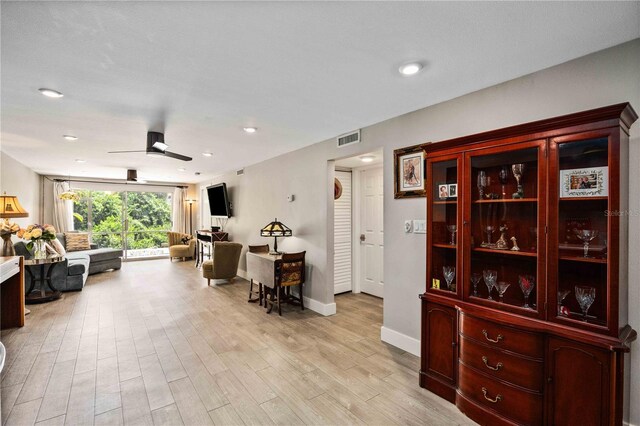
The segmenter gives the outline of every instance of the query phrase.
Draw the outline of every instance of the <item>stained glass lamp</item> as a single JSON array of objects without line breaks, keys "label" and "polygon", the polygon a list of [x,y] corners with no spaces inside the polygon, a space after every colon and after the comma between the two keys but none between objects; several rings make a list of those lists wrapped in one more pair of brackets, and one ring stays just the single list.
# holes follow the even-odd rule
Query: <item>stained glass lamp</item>
[{"label": "stained glass lamp", "polygon": [[29,216],[28,212],[22,207],[17,198],[17,196],[10,195],[6,195],[6,191],[4,194],[0,196],[0,218],[24,218]]},{"label": "stained glass lamp", "polygon": [[277,248],[277,237],[287,237],[292,236],[292,230],[276,219],[262,228],[260,232],[261,236],[266,237],[274,237],[274,250],[269,254],[281,254]]}]

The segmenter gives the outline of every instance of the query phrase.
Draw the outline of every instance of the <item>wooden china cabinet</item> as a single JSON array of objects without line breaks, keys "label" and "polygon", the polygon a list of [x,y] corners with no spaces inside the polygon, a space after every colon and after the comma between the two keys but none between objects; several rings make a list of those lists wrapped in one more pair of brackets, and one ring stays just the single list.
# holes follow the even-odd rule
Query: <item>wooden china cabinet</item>
[{"label": "wooden china cabinet", "polygon": [[628,160],[629,129],[638,117],[629,104],[621,104],[426,145],[427,225],[426,293],[422,294],[422,346],[420,385],[456,404],[467,416],[482,424],[582,425],[622,423],[624,357],[637,333],[627,325],[628,263],[628,205],[629,183]]}]

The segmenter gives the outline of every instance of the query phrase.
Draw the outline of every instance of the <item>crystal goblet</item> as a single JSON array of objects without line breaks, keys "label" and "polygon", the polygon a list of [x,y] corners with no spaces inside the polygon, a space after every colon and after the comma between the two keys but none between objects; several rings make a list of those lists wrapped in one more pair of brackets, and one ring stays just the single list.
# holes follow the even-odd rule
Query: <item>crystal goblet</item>
[{"label": "crystal goblet", "polygon": [[509,175],[508,170],[506,166],[503,166],[500,171],[498,175],[499,182],[501,183],[502,194],[502,198],[505,199],[506,197],[506,189],[505,185],[508,183],[508,179]]},{"label": "crystal goblet", "polygon": [[493,270],[483,270],[483,277],[486,287],[487,285],[488,291],[488,300],[493,300],[491,293],[492,289],[496,286],[497,275],[497,271]]},{"label": "crystal goblet", "polygon": [[501,281],[497,283],[497,289],[499,294],[500,302],[503,303],[504,301],[504,294],[507,290],[510,285],[511,284],[503,281]]},{"label": "crystal goblet", "polygon": [[575,286],[575,295],[579,305],[583,313],[583,321],[587,322],[587,313],[590,307],[595,299],[596,289],[592,287],[584,286]]},{"label": "crystal goblet", "polygon": [[494,245],[492,242],[492,234],[496,231],[496,227],[491,225],[487,225],[486,227],[485,225],[485,231],[487,235],[487,241],[485,246],[489,248],[494,247]]},{"label": "crystal goblet", "polygon": [[561,309],[562,307],[562,303],[567,296],[570,292],[570,290],[558,290],[557,295],[557,313],[559,316],[562,315]]},{"label": "crystal goblet", "polygon": [[535,277],[531,275],[520,275],[518,281],[519,281],[519,285],[523,293],[525,301],[524,308],[531,308],[528,302],[529,296],[535,286]]},{"label": "crystal goblet", "polygon": [[517,182],[517,192],[512,195],[512,198],[517,199],[524,198],[523,187],[521,183],[521,180],[524,174],[525,166],[523,163],[512,164],[512,172]]},{"label": "crystal goblet", "polygon": [[452,291],[453,291],[452,287],[452,283],[455,277],[455,267],[447,266],[443,266],[443,273],[445,280],[447,284],[447,288]]},{"label": "crystal goblet", "polygon": [[489,179],[484,171],[483,172],[482,170],[478,172],[477,179],[477,185],[479,192],[479,198],[480,200],[484,199],[484,192],[485,188],[489,186]]},{"label": "crystal goblet", "polygon": [[579,239],[583,241],[584,247],[584,258],[589,258],[588,252],[589,250],[589,243],[597,237],[599,233],[597,230],[590,230],[584,229],[580,230],[578,229],[574,229],[574,232]]},{"label": "crystal goblet", "polygon": [[457,225],[448,225],[447,228],[451,235],[450,244],[451,245],[456,245],[455,234],[456,236],[457,229]]},{"label": "crystal goblet", "polygon": [[481,274],[477,273],[472,273],[472,274],[470,278],[473,285],[474,293],[473,291],[473,296],[477,297],[478,296],[477,287],[479,283],[482,278]]}]

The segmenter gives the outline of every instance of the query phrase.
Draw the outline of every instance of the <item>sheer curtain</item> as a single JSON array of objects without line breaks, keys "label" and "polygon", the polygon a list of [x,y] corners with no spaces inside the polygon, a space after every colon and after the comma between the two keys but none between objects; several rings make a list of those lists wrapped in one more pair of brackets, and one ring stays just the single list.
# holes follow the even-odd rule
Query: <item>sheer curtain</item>
[{"label": "sheer curtain", "polygon": [[177,232],[186,233],[190,233],[188,230],[188,215],[187,208],[188,210],[186,199],[187,201],[187,188],[175,188],[173,196],[173,220],[172,231]]},{"label": "sheer curtain", "polygon": [[54,206],[53,225],[58,232],[65,232],[73,230],[73,202],[70,200],[63,200],[59,198],[62,193],[70,190],[70,186],[68,182],[54,182],[54,198],[53,202]]}]

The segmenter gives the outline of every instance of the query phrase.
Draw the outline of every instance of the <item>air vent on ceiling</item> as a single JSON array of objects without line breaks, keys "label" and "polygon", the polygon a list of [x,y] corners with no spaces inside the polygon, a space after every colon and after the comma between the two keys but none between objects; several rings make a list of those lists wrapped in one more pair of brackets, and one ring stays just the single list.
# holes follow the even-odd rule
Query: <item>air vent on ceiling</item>
[{"label": "air vent on ceiling", "polygon": [[237,176],[240,176],[244,174],[244,169],[240,169],[236,171]]},{"label": "air vent on ceiling", "polygon": [[349,145],[358,143],[361,141],[360,136],[360,130],[359,130],[352,132],[338,136],[337,139],[337,147],[343,147]]}]

